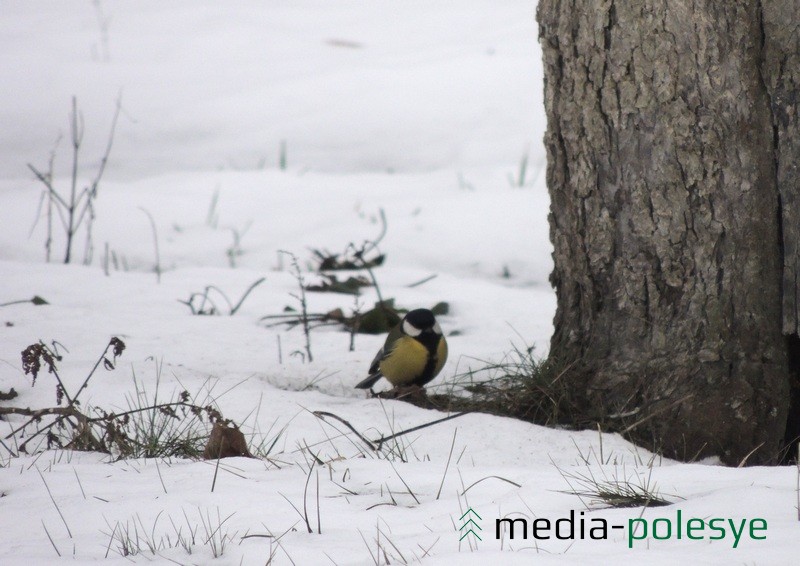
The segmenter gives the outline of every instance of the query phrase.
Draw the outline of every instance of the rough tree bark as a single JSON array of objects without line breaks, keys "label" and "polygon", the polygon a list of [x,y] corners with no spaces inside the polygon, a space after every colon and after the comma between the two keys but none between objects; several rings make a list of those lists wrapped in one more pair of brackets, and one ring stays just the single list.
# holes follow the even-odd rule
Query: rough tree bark
[{"label": "rough tree bark", "polygon": [[550,355],[570,366],[587,417],[630,425],[637,438],[673,457],[688,459],[716,454],[729,464],[775,462],[783,442],[790,410],[790,380],[798,360],[800,317],[800,132],[796,121],[800,80],[800,2],[793,0],[539,0],[538,16],[545,71],[547,181],[552,202],[550,220],[555,266],[551,279],[559,298]]}]

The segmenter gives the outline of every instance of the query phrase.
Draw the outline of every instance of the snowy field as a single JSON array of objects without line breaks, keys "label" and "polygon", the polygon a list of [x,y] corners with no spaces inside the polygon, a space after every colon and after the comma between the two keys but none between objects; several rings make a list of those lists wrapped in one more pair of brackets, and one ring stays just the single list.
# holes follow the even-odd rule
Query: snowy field
[{"label": "snowy field", "polygon": [[[81,397],[82,405],[124,411],[136,387],[164,399],[186,388],[197,400],[214,399],[224,415],[240,423],[252,445],[271,446],[269,458],[212,462],[171,459],[113,459],[103,454],[54,450],[16,457],[17,440],[6,436],[24,420],[14,415],[0,425],[0,565],[49,564],[63,557],[75,563],[236,564],[607,564],[624,560],[639,564],[796,564],[799,551],[796,468],[724,468],[711,463],[680,464],[654,456],[614,435],[556,430],[474,413],[405,436],[374,453],[341,424],[319,420],[312,411],[333,412],[372,440],[446,416],[399,402],[368,399],[352,386],[363,378],[383,336],[355,336],[333,325],[311,331],[309,362],[300,328],[270,327],[261,318],[297,306],[298,284],[285,251],[296,255],[307,283],[318,282],[312,250],[342,251],[380,236],[386,263],[374,270],[382,294],[411,309],[448,301],[451,313],[439,318],[450,345],[450,359],[429,390],[443,392],[456,375],[501,357],[515,344],[546,356],[554,311],[544,172],[542,74],[533,0],[439,2],[368,0],[278,2],[2,0],[0,12],[0,393],[14,388],[20,396],[1,406],[47,408],[55,405],[54,378],[43,371],[32,389],[19,355],[30,343],[56,341],[65,358],[57,364],[68,391],[76,391],[112,336],[128,346],[113,371],[99,370]],[[69,113],[75,95],[84,127],[78,188],[94,179],[119,99],[122,103],[111,152],[96,201],[89,266],[83,231],[74,244],[74,264],[62,265],[65,240],[56,217],[51,263],[45,262],[46,218],[42,189],[27,164],[45,172],[54,151],[54,187],[69,193],[71,166]],[[651,485],[673,506],[606,510],[571,493],[580,477]],[[194,316],[184,301],[213,284],[235,302],[263,276],[234,316]],[[331,293],[307,293],[309,312],[353,311],[355,297]],[[530,528],[524,539],[521,520],[496,537],[496,520],[523,519]],[[357,303],[366,310],[378,299],[374,288],[365,288]],[[479,515],[473,535],[463,529],[469,507]],[[125,543],[139,542],[139,553],[123,556]],[[48,304],[11,303],[40,295]]]}]

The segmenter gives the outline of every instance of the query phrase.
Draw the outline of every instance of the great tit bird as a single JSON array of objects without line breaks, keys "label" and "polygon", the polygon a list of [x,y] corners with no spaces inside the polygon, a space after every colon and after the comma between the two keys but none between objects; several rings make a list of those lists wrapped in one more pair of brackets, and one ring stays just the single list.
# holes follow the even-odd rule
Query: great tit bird
[{"label": "great tit bird", "polygon": [[420,387],[428,383],[441,371],[448,354],[448,347],[439,325],[431,311],[427,309],[418,309],[408,312],[400,323],[390,331],[384,345],[377,354],[371,364],[368,377],[356,385],[355,388],[366,389],[371,388],[381,377],[385,377],[394,387],[403,387],[415,385]]}]

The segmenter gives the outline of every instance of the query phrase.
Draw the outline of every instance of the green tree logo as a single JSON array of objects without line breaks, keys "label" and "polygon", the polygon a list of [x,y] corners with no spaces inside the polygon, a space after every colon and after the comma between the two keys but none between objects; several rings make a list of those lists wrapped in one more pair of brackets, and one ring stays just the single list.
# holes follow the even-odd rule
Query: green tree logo
[{"label": "green tree logo", "polygon": [[470,507],[460,518],[459,520],[462,524],[459,530],[462,533],[459,540],[464,540],[469,534],[481,541],[482,539],[477,531],[482,531],[482,527],[474,519],[482,520],[482,517]]}]

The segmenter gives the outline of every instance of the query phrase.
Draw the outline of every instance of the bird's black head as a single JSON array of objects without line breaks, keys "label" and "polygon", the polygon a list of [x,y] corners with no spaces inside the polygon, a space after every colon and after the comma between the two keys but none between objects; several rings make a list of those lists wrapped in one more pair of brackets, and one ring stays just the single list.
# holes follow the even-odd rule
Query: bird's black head
[{"label": "bird's black head", "polygon": [[403,332],[409,336],[416,337],[423,333],[432,333],[440,335],[442,334],[441,330],[432,312],[427,309],[415,309],[407,313],[404,318],[402,324]]}]

